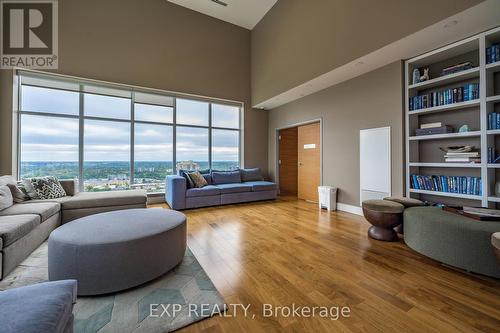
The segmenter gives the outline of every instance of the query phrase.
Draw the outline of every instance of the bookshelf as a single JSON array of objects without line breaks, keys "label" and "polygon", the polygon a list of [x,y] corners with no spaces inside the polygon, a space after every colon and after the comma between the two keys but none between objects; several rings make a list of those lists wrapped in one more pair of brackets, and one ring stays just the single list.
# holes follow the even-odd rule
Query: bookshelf
[{"label": "bookshelf", "polygon": [[[487,63],[487,48],[500,43],[500,27],[493,29],[407,60],[405,64],[405,118],[406,170],[405,183],[407,196],[435,202],[491,207],[500,206],[500,193],[495,195],[495,183],[500,181],[500,163],[488,163],[488,146],[496,150],[496,156],[500,156],[500,129],[490,128],[489,115],[495,113],[500,114],[500,61]],[[472,194],[431,191],[420,188],[412,188],[412,175],[481,178],[481,194]],[[480,163],[456,163],[446,162],[440,147],[460,146],[472,144],[481,155]],[[479,84],[479,92],[474,98],[452,97],[456,103],[442,104],[435,97],[436,93],[461,88],[470,84]],[[415,132],[421,125],[436,122],[453,127],[452,133],[417,136]],[[442,69],[469,61],[473,67],[452,74],[442,75]],[[422,68],[429,68],[429,80],[416,83],[412,82],[414,69],[420,69],[422,74]],[[416,108],[414,99],[424,95],[428,96],[425,105],[419,104]],[[470,132],[458,132],[459,127],[465,124],[469,125]]]}]

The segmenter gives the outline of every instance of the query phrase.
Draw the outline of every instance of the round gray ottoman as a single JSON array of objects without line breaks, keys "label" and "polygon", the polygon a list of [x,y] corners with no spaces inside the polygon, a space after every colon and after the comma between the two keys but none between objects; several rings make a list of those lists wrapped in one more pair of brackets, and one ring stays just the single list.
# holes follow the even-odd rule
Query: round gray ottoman
[{"label": "round gray ottoman", "polygon": [[186,216],[180,212],[158,208],[148,209],[141,208],[107,212],[84,217],[63,225],[55,230],[50,235],[48,245],[48,264],[49,280],[77,279],[78,283],[78,295],[94,295],[110,293],[130,288],[144,283],[162,275],[180,263],[184,256],[186,248]]}]

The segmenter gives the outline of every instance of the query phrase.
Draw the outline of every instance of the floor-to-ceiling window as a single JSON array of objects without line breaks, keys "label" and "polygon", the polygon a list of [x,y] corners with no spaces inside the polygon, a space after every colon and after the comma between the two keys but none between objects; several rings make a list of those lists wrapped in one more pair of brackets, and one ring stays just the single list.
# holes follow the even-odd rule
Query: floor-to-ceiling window
[{"label": "floor-to-ceiling window", "polygon": [[241,104],[215,101],[190,97],[182,97],[143,88],[139,89],[126,86],[43,74],[19,70],[18,151],[19,178],[52,175],[64,179],[71,178],[79,181],[79,189],[87,191],[101,191],[143,188],[150,192],[163,193],[166,175],[172,174],[181,169],[197,170],[205,169],[230,170],[240,167],[241,123]]}]

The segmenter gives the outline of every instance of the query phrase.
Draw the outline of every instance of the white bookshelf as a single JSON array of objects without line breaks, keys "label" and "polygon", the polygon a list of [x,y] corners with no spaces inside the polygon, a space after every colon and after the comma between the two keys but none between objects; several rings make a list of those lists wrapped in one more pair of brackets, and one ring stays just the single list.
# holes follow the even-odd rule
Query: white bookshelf
[{"label": "white bookshelf", "polygon": [[[405,61],[405,98],[406,172],[406,191],[411,197],[442,202],[453,199],[472,200],[472,204],[485,207],[500,203],[500,197],[496,197],[493,192],[495,181],[500,180],[500,164],[488,164],[488,147],[494,147],[498,135],[497,154],[500,154],[500,130],[488,130],[488,114],[492,112],[500,113],[500,87],[493,86],[500,74],[500,62],[486,64],[486,47],[500,42],[500,27],[482,33]],[[410,177],[414,174],[482,177],[482,195],[472,195],[412,189]],[[415,96],[431,92],[457,87],[467,83],[479,83],[479,98],[474,100],[409,111],[409,98]],[[439,146],[464,145],[474,145],[481,153],[481,163],[444,163],[444,152],[439,153]],[[415,131],[422,123],[441,121],[445,125],[453,125],[455,133],[416,136]],[[472,62],[473,68],[444,76],[439,76],[440,69],[466,61]],[[431,78],[426,81],[413,84],[411,81],[414,68],[421,68],[430,67]],[[458,134],[459,121],[469,124],[472,131]]]}]

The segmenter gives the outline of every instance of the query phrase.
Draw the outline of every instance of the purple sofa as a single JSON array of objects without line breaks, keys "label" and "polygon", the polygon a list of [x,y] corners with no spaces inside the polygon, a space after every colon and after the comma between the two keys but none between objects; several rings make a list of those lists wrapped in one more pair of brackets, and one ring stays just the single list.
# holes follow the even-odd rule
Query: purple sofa
[{"label": "purple sofa", "polygon": [[166,190],[165,195],[166,201],[172,209],[178,210],[203,207],[246,202],[275,199],[277,196],[277,187],[274,182],[264,181],[259,168],[253,168],[251,169],[241,169],[233,171],[206,171],[202,174],[209,184],[201,188],[195,188],[191,186],[186,171],[180,170],[179,175],[170,175],[166,177]]}]

